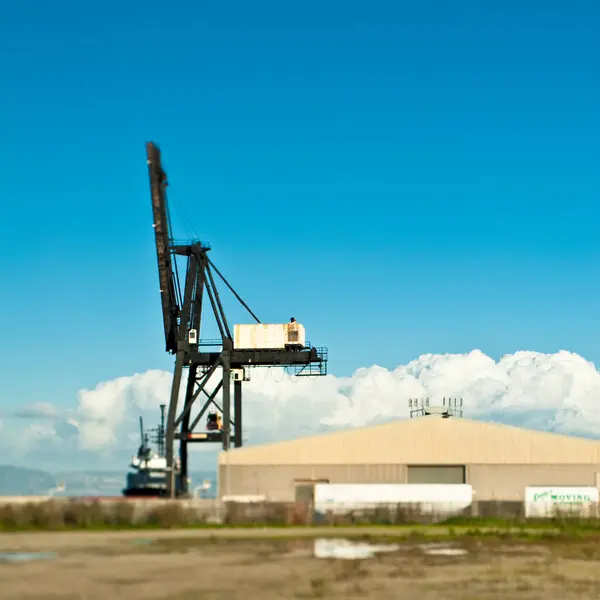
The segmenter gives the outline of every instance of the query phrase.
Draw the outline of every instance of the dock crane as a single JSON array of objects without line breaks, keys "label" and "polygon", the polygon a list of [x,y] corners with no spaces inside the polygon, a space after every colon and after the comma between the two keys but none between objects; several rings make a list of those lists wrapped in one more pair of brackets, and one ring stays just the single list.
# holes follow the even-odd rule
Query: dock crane
[{"label": "dock crane", "polygon": [[[223,450],[228,451],[232,443],[237,447],[241,447],[243,437],[242,416],[242,385],[248,367],[286,367],[297,376],[321,376],[327,373],[327,349],[314,347],[308,344],[272,347],[235,347],[232,333],[226,317],[216,283],[218,277],[258,325],[262,323],[220,272],[209,257],[210,245],[197,240],[178,242],[173,238],[167,199],[168,180],[162,165],[159,147],[154,142],[147,142],[146,149],[150,185],[166,352],[175,356],[174,373],[166,420],[165,441],[165,453],[167,464],[167,497],[188,496],[188,444],[196,442],[221,443]],[[220,340],[203,340],[199,335],[206,307],[206,298],[220,334]],[[196,432],[197,425],[212,405],[222,411],[220,427],[203,432]],[[186,263],[183,287],[179,278],[178,257]],[[184,381],[184,369],[187,375],[183,407],[179,407],[180,390]],[[204,404],[192,420],[192,410],[201,394]],[[211,392],[207,391],[207,384],[215,374],[219,381]],[[179,466],[174,459],[175,439],[179,441]],[[231,408],[231,384],[233,380],[233,415]],[[216,399],[220,392],[222,397],[222,410]]]}]

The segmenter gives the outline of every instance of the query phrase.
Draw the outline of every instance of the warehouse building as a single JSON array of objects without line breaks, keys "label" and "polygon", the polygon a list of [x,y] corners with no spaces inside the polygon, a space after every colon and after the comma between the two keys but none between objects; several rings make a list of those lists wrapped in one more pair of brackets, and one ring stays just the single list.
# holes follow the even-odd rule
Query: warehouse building
[{"label": "warehouse building", "polygon": [[452,417],[429,415],[420,418],[396,421],[370,427],[343,431],[276,443],[239,448],[219,453],[219,495],[261,495],[272,501],[309,500],[315,483],[466,483],[472,485],[476,500],[523,501],[526,486],[571,486],[600,487],[600,441],[518,428],[499,424]]}]

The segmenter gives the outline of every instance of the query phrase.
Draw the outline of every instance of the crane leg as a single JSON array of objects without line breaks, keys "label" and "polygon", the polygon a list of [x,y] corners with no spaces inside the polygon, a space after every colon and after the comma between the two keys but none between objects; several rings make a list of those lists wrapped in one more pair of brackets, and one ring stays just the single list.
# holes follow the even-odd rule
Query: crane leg
[{"label": "crane leg", "polygon": [[233,385],[234,391],[234,429],[235,447],[242,447],[242,381],[235,380]]},{"label": "crane leg", "polygon": [[177,416],[177,412],[184,359],[184,351],[178,351],[176,357],[169,407],[167,418],[165,441],[166,447],[167,477],[167,496],[171,498],[175,498],[176,488],[176,476],[174,460],[174,449],[175,423]]},{"label": "crane leg", "polygon": [[223,388],[222,392],[223,408],[222,446],[225,451],[229,450],[230,446],[231,426],[231,372],[229,351],[226,350],[221,353],[222,359],[222,364]]},{"label": "crane leg", "polygon": [[[188,484],[189,469],[188,462],[188,442],[187,437],[190,432],[190,427],[191,411],[187,411],[183,416],[181,424],[181,433],[179,451],[181,467],[180,475],[181,481],[181,494],[186,497],[189,493]],[[194,390],[196,382],[197,366],[193,365],[189,367],[189,371],[184,405],[187,405],[194,394]]]}]

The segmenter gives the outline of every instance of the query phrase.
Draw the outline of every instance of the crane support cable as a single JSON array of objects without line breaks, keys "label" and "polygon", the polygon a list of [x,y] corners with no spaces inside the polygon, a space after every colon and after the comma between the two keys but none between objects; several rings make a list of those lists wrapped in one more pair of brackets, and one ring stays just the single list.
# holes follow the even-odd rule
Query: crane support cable
[{"label": "crane support cable", "polygon": [[225,284],[244,308],[245,308],[258,324],[261,324],[261,322],[258,318],[225,278],[210,259],[208,259],[209,264],[215,272]]},{"label": "crane support cable", "polygon": [[224,328],[226,334],[229,339],[232,339],[231,331],[228,323],[226,317],[219,295],[218,290],[213,277],[211,269],[210,264],[207,264],[206,271],[210,284],[207,289],[211,288],[214,293],[214,296],[218,309]]},{"label": "crane support cable", "polygon": [[[173,229],[172,221],[169,207],[169,203],[165,190],[164,198],[165,212],[167,220],[169,244],[169,249],[171,260],[172,272],[174,280],[176,295],[176,300],[178,307],[183,307],[183,295],[181,287],[177,259],[176,255],[171,251],[174,244]],[[187,268],[186,270],[186,279],[187,277]]]},{"label": "crane support cable", "polygon": [[205,287],[215,318],[222,339],[224,340],[230,338],[224,328],[213,293],[210,285],[206,281]]}]

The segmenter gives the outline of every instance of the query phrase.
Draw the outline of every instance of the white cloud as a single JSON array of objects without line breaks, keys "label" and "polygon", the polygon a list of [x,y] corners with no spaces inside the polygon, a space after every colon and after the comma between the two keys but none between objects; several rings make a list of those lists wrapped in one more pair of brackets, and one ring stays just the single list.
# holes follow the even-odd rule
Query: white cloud
[{"label": "white cloud", "polygon": [[[564,351],[552,354],[524,351],[505,356],[498,363],[478,350],[463,355],[424,355],[391,371],[377,366],[358,369],[351,377],[343,378],[332,376],[313,378],[292,377],[278,369],[255,369],[251,371],[252,380],[244,386],[244,426],[248,443],[296,437],[331,428],[358,427],[392,418],[408,418],[408,397],[429,396],[432,403],[444,396],[463,396],[465,417],[496,420],[527,427],[600,437],[600,374],[592,363],[575,354]],[[105,458],[135,451],[138,441],[138,417],[142,414],[147,425],[156,425],[159,416],[158,405],[168,402],[172,374],[167,372],[153,370],[99,384],[96,388],[79,392],[76,406],[59,418],[47,404],[21,409],[22,416],[37,411],[44,421],[32,423],[19,434],[18,448],[31,452],[54,449],[56,456],[69,452],[80,452]]]},{"label": "white cloud", "polygon": [[78,395],[78,406],[71,422],[78,427],[81,447],[86,450],[100,451],[120,446],[132,430],[136,431],[138,416],[150,416],[153,424],[159,414],[155,409],[162,403],[168,403],[172,376],[168,372],[151,370],[144,373],[100,383],[94,390],[81,390]]},{"label": "white cloud", "polygon": [[56,407],[52,404],[43,402],[45,403],[33,403],[17,410],[14,414],[14,417],[28,419],[54,419],[59,417],[60,413]]}]

